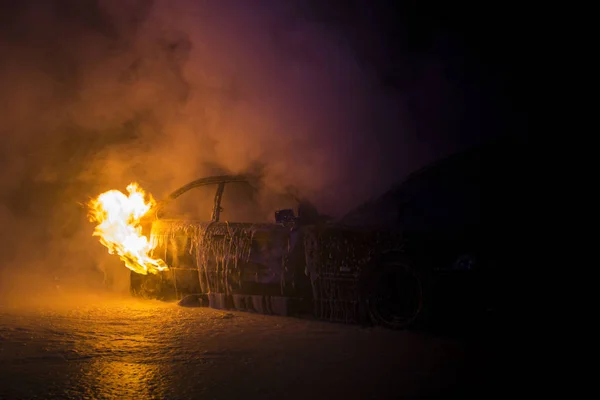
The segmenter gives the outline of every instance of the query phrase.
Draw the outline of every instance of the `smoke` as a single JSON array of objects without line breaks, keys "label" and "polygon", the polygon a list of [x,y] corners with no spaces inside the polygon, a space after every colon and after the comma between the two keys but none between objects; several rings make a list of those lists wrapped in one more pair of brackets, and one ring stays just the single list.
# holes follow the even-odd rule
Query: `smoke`
[{"label": "smoke", "polygon": [[56,0],[44,1],[4,1],[0,15],[0,129],[3,144],[0,153],[2,195],[0,207],[4,261],[0,268],[5,276],[33,268],[41,276],[77,276],[71,271],[94,271],[91,277],[102,277],[102,263],[110,263],[104,249],[90,236],[91,230],[81,203],[107,189],[123,189],[133,180],[158,198],[193,179],[218,171],[237,173],[261,170],[265,187],[275,190],[293,185],[324,212],[336,216],[385,189],[423,161],[426,150],[418,145],[407,117],[406,97],[383,90],[371,70],[366,69],[344,31],[317,18],[309,1],[243,0],[200,1],[172,0]]}]

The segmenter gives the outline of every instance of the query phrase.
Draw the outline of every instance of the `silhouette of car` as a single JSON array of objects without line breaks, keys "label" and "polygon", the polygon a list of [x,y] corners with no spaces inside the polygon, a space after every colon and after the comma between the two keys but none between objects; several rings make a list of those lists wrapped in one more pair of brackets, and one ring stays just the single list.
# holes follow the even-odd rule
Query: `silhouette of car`
[{"label": "silhouette of car", "polygon": [[[253,192],[253,179],[245,176],[214,176],[196,180],[175,191],[159,205],[146,227],[157,245],[154,254],[162,258],[171,268],[156,275],[131,274],[131,293],[138,296],[205,305],[220,309],[232,309],[270,314],[303,316],[348,323],[370,323],[400,329],[447,318],[471,317],[498,307],[499,266],[508,262],[503,250],[506,231],[512,228],[514,196],[506,184],[520,172],[520,145],[513,140],[499,140],[490,144],[455,155],[418,171],[379,198],[364,204],[336,221],[320,214],[309,202],[294,198],[295,206],[277,209],[270,222],[227,221],[223,217],[223,203],[230,187],[242,186]],[[202,219],[176,217],[163,210],[197,188],[211,188],[209,217]],[[228,207],[236,208],[240,197],[234,193]],[[512,167],[507,165],[505,157],[510,157]]]}]

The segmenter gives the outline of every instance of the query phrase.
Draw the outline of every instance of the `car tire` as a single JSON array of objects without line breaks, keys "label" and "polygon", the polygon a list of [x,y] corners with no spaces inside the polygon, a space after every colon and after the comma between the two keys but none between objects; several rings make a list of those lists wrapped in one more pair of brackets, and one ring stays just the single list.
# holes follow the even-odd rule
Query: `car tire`
[{"label": "car tire", "polygon": [[424,274],[414,267],[411,263],[401,259],[383,261],[377,265],[367,281],[366,290],[366,308],[371,321],[376,325],[383,326],[390,329],[400,330],[412,327],[422,320],[425,313],[426,305],[427,284],[428,280]]}]

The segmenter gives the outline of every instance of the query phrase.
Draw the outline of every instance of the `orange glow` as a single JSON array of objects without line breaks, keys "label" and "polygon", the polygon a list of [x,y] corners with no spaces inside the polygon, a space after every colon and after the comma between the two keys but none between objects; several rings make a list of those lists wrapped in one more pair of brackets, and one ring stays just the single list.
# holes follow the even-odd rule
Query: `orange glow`
[{"label": "orange glow", "polygon": [[154,259],[150,255],[155,246],[147,237],[143,235],[140,220],[156,203],[150,195],[146,203],[146,194],[135,182],[127,186],[128,196],[117,190],[112,190],[102,193],[88,204],[90,221],[98,223],[92,236],[97,236],[102,244],[107,247],[110,254],[117,254],[129,269],[137,273],[145,275],[149,273],[155,273],[169,269],[162,259]]}]

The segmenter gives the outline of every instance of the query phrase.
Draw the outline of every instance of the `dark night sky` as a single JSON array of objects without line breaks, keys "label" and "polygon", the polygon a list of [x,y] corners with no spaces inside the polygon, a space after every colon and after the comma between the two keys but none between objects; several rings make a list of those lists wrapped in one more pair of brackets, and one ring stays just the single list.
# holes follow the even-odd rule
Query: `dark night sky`
[{"label": "dark night sky", "polygon": [[[525,27],[526,9],[506,2],[483,5],[470,2],[402,2],[389,0],[359,1],[351,2],[331,1],[329,13],[347,29],[359,53],[367,63],[371,62],[381,75],[381,79],[393,90],[401,92],[408,90],[419,91],[423,87],[411,80],[419,74],[420,60],[425,57],[437,57],[445,63],[445,75],[453,84],[457,96],[463,101],[464,116],[457,124],[455,129],[448,131],[440,127],[432,135],[447,136],[449,141],[461,140],[461,135],[487,137],[490,130],[497,130],[493,134],[504,132],[510,129],[510,122],[523,117],[518,92],[522,93],[526,91],[519,79],[525,73],[527,66],[526,50],[529,43],[529,36]],[[417,110],[414,118],[420,123],[428,119],[427,112]],[[368,26],[365,33],[353,23],[357,19]],[[361,8],[365,11],[350,11],[353,7],[343,7],[343,3],[354,3],[356,10]],[[495,123],[506,124],[496,128]]]},{"label": "dark night sky", "polygon": [[523,83],[528,65],[527,12],[508,3],[413,2],[346,0],[255,1],[222,0],[203,7],[192,1],[88,0],[0,1],[0,117],[2,184],[0,222],[15,228],[7,247],[16,258],[24,240],[55,249],[52,255],[69,254],[78,237],[88,237],[90,226],[81,225],[81,209],[75,205],[102,190],[121,188],[134,179],[159,196],[205,173],[205,163],[217,164],[229,171],[242,172],[261,164],[272,187],[293,183],[327,212],[344,211],[377,194],[426,163],[500,134],[525,134],[527,91]]}]

